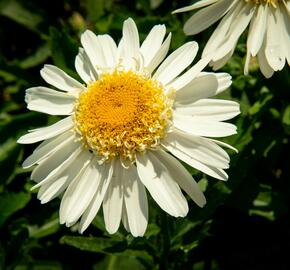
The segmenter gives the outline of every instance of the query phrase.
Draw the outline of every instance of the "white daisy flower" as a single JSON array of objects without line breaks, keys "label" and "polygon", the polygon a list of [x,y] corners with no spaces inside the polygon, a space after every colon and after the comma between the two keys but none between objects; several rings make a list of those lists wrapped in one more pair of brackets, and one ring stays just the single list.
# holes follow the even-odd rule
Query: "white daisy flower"
[{"label": "white daisy flower", "polygon": [[19,139],[18,143],[27,144],[43,141],[23,163],[24,168],[36,165],[30,177],[38,183],[33,188],[39,188],[38,197],[44,204],[63,193],[60,208],[60,223],[70,226],[77,223],[81,233],[89,226],[102,205],[106,228],[109,233],[115,233],[122,222],[126,230],[134,236],[142,236],[145,232],[148,221],[148,207],[146,189],[161,208],[173,217],[184,217],[188,211],[188,203],[181,189],[202,208],[206,202],[205,197],[190,174],[174,156],[193,167],[217,179],[226,180],[228,175],[223,170],[229,167],[229,155],[219,146],[232,147],[211,138],[228,136],[236,133],[236,127],[232,124],[223,122],[239,114],[239,106],[236,102],[208,98],[225,90],[232,83],[229,74],[201,72],[208,62],[205,58],[185,72],[184,71],[192,62],[198,51],[198,43],[188,42],[164,59],[169,49],[171,34],[164,40],[166,30],[164,25],[155,25],[140,47],[137,26],[132,19],[127,19],[123,26],[123,36],[118,46],[109,35],[96,35],[88,30],[81,36],[82,47],[75,61],[75,67],[84,84],[80,83],[55,66],[47,65],[41,70],[41,75],[46,82],[59,90],[43,87],[32,87],[25,92],[28,109],[53,115],[67,115],[67,117],[50,126],[31,130]]},{"label": "white daisy flower", "polygon": [[184,26],[184,32],[188,35],[193,35],[202,31],[222,18],[222,19],[204,48],[203,57],[213,52],[215,53],[210,64],[215,71],[220,68],[229,60],[233,53],[239,38],[249,24],[249,30],[247,40],[247,53],[244,73],[248,75],[248,69],[251,57],[257,57],[261,71],[266,78],[271,77],[275,71],[282,70],[286,61],[290,64],[290,0],[201,0],[194,4],[174,11],[173,13],[190,11],[195,9],[204,8],[197,12],[188,20]]}]

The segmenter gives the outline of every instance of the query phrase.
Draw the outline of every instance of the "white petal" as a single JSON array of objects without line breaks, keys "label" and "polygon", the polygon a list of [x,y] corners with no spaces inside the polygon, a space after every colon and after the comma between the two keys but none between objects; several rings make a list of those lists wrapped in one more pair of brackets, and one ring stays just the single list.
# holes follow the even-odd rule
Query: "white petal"
[{"label": "white petal", "polygon": [[92,64],[94,68],[96,73],[98,73],[99,68],[104,66],[105,65],[105,61],[101,46],[97,37],[92,31],[88,30],[86,30],[81,36],[81,43]]},{"label": "white petal", "polygon": [[117,63],[117,47],[115,41],[108,35],[98,35],[97,37],[101,46],[105,62],[105,67],[115,67]]},{"label": "white petal", "polygon": [[94,158],[88,165],[82,174],[70,184],[63,197],[61,202],[60,213],[62,216],[62,221],[68,224],[72,224],[76,222],[81,216],[87,208],[92,200],[94,196],[97,191],[101,181],[103,170],[105,167],[101,165],[98,165],[97,161]]},{"label": "white petal", "polygon": [[102,203],[104,197],[107,191],[107,189],[111,180],[113,172],[113,167],[110,163],[106,163],[101,166],[104,166],[101,179],[96,192],[95,193],[94,197],[84,213],[83,214],[79,224],[79,232],[82,233],[86,230],[89,225],[93,220],[97,214]]},{"label": "white petal", "polygon": [[218,89],[216,94],[218,94],[229,88],[229,87],[232,83],[232,79],[231,75],[230,75],[226,73],[211,73],[213,74],[217,77],[218,81]]},{"label": "white petal", "polygon": [[[282,42],[284,46],[284,54],[287,60],[289,66],[290,64],[290,45],[289,47],[290,41],[290,15],[289,17],[290,10],[289,12],[290,6],[290,2],[288,2],[288,14],[286,9],[282,7],[280,8],[281,16],[281,27],[284,31],[283,36],[283,40]],[[286,2],[284,2],[285,7],[286,6]]]},{"label": "white petal", "polygon": [[267,21],[267,13],[265,10],[265,5],[259,5],[259,6],[255,12],[255,13],[251,22],[247,41],[247,49],[250,53],[252,56],[256,56],[258,52],[261,47],[263,42],[266,29]]},{"label": "white petal", "polygon": [[232,56],[234,52],[236,45],[236,44],[232,47],[231,51],[226,54],[227,55],[219,54],[218,53],[215,55],[218,55],[217,58],[219,60],[211,61],[209,65],[213,68],[214,71],[219,69],[223,67],[228,61]]},{"label": "white petal", "polygon": [[113,39],[108,35],[100,35],[96,36],[92,31],[86,30],[81,37],[81,42],[94,68],[97,73],[102,71],[101,68],[112,68],[116,66],[117,60],[117,47]]},{"label": "white petal", "polygon": [[133,19],[132,18],[128,18],[125,22],[124,20],[123,29],[123,37],[125,49],[126,48],[131,50],[128,53],[132,55],[132,57],[136,56],[139,52],[139,36],[137,27]]},{"label": "white petal", "polygon": [[37,142],[51,138],[56,136],[72,128],[73,126],[72,118],[70,116],[61,120],[50,126],[36,129],[29,131],[29,133],[24,135],[17,140],[18,143],[23,144],[28,144]]},{"label": "white petal", "polygon": [[132,235],[136,237],[139,236],[143,236],[146,230],[148,221],[148,205],[146,193],[145,188],[140,181],[138,176],[136,167],[132,166],[124,171],[124,177],[123,181],[124,187],[124,199],[128,221],[129,228]]},{"label": "white petal", "polygon": [[202,70],[206,67],[212,57],[212,55],[208,55],[208,56],[203,58],[200,60],[192,67],[180,76],[173,81],[169,86],[170,87],[175,88],[173,89],[178,90],[182,88],[188,84],[197,77]]},{"label": "white petal", "polygon": [[228,148],[236,152],[237,154],[238,152],[238,150],[232,146],[228,144],[221,141],[220,141],[213,139],[208,139],[211,141],[217,144],[218,145]]},{"label": "white petal", "polygon": [[61,147],[69,140],[71,140],[74,135],[72,132],[68,131],[64,133],[55,138],[50,139],[45,141],[38,146],[28,158],[26,158],[22,165],[24,169],[25,168],[28,168],[39,162],[46,157],[57,150]]},{"label": "white petal", "polygon": [[44,87],[34,87],[26,90],[25,100],[28,105],[28,109],[53,115],[70,115],[73,110],[75,100],[74,96],[68,93],[64,93],[57,91]]},{"label": "white petal", "polygon": [[176,217],[185,217],[188,211],[188,206],[187,202],[180,189],[178,185],[174,179],[172,174],[172,170],[169,170],[165,165],[158,157],[154,152],[147,151],[146,155],[139,154],[137,158],[137,170],[141,181],[145,186],[148,190],[152,197],[158,204],[161,208],[169,214]]},{"label": "white petal", "polygon": [[79,48],[79,52],[75,60],[75,68],[82,80],[88,84],[90,82],[95,81],[98,79],[98,75],[90,60],[88,56],[85,52],[83,48]]},{"label": "white petal", "polygon": [[217,77],[213,74],[200,74],[200,75],[193,79],[192,81],[181,88],[176,92],[175,102],[176,106],[190,104],[200,99],[205,98],[212,96],[216,94],[218,89],[218,81]]},{"label": "white petal", "polygon": [[213,61],[217,61],[218,60],[223,56],[227,55],[230,52],[235,48],[237,41],[248,25],[253,15],[256,7],[251,4],[246,4],[240,11],[234,19],[230,28],[229,29],[227,34],[224,39],[226,41],[217,49],[216,56],[214,56]]},{"label": "white petal", "polygon": [[161,46],[166,33],[166,27],[163,25],[157,25],[152,28],[152,29],[144,41],[141,46],[140,51],[143,56],[144,60],[144,66],[148,65],[159,50]]},{"label": "white petal", "polygon": [[199,2],[192,4],[194,5],[187,6],[176,10],[172,12],[174,14],[175,13],[191,11],[199,8],[207,6],[218,1],[219,0],[200,0],[202,1],[197,1]]},{"label": "white petal", "polygon": [[123,36],[118,48],[119,52],[119,55],[122,61],[122,65],[126,68],[134,68],[139,57],[139,36],[137,27],[135,23],[131,17],[124,22],[123,27]]},{"label": "white petal", "polygon": [[191,149],[186,146],[182,145],[179,140],[177,145],[177,141],[173,144],[169,144],[165,142],[164,141],[163,146],[175,156],[192,167],[196,168],[198,170],[202,171],[202,172],[220,180],[227,180],[228,176],[227,175],[222,169],[211,166],[203,163],[194,158],[190,153]]},{"label": "white petal", "polygon": [[107,231],[111,234],[115,233],[118,229],[120,224],[123,204],[123,186],[122,182],[124,170],[119,159],[115,162],[113,175],[103,201],[103,211],[105,224]]},{"label": "white petal", "polygon": [[165,85],[174,79],[191,64],[195,57],[197,53],[198,49],[198,44],[195,42],[188,42],[176,50],[165,59],[165,60],[157,70],[154,75],[152,79],[156,79],[160,82]]},{"label": "white petal", "polygon": [[69,92],[76,94],[85,89],[85,87],[80,83],[79,82],[68,75],[63,71],[57,67],[52,65],[44,65],[44,69],[43,67],[40,72],[43,79],[49,84],[61,90]]},{"label": "white petal", "polygon": [[88,151],[82,151],[82,149],[78,149],[78,150],[73,152],[71,156],[56,168],[53,172],[49,173],[46,177],[31,188],[31,190],[33,190],[45,185],[48,186],[57,180],[63,177],[73,179],[80,171],[84,166],[91,158],[92,154]]},{"label": "white petal", "polygon": [[280,15],[278,11],[274,8],[269,7],[268,16],[267,32],[266,36],[265,51],[265,55],[268,63],[274,71],[276,71],[280,70],[284,67],[285,61],[285,55],[283,55],[283,39],[282,34],[283,36],[283,30],[279,30],[281,29],[280,20]]},{"label": "white petal", "polygon": [[197,116],[206,119],[204,120],[219,121],[223,121],[228,120],[236,116],[240,113],[239,105],[237,102],[225,100],[217,99],[202,99],[186,106],[177,106],[175,110],[178,114],[181,114],[191,116]]},{"label": "white petal", "polygon": [[226,12],[233,2],[233,0],[221,0],[223,1],[218,1],[210,6],[203,9],[194,14],[185,24],[184,27],[184,31],[186,35],[193,35],[198,33],[209,27],[209,26],[213,24],[221,18]]},{"label": "white petal", "polygon": [[235,125],[228,123],[221,122],[215,121],[209,119],[205,119],[205,117],[189,116],[182,115],[177,113],[174,113],[173,118],[173,122],[175,127],[185,132],[189,133],[193,135],[211,137],[223,137],[232,135],[237,133]]},{"label": "white petal", "polygon": [[82,173],[82,171],[88,164],[91,157],[90,153],[86,151],[83,151],[79,153],[76,152],[70,157],[70,161],[65,163],[65,168],[61,167],[61,168],[56,174],[50,175],[33,187],[33,189],[40,187],[38,194],[38,198],[41,202],[43,204],[48,202],[60,195],[69,185],[78,174]]},{"label": "white petal", "polygon": [[173,132],[169,133],[162,143],[167,149],[176,148],[183,152],[188,156],[198,161],[210,166],[225,169],[229,167],[229,163],[230,159],[227,152],[213,142],[206,138],[190,135],[176,130]]},{"label": "white petal", "polygon": [[[184,88],[189,90],[188,95],[184,101],[186,105],[186,103],[190,103],[192,102],[188,100],[196,100],[204,98],[206,98],[219,94],[225,90],[229,88],[229,87],[232,83],[232,77],[227,73],[216,73],[206,72],[202,72],[195,78],[194,78],[192,82],[177,91],[176,100],[177,96],[181,94],[180,90],[184,89]],[[216,86],[216,79],[218,84],[216,88]],[[190,90],[190,89],[193,89],[192,94]],[[215,80],[213,77],[214,75],[216,78]]]},{"label": "white petal", "polygon": [[75,152],[80,152],[81,146],[79,142],[74,142],[74,138],[71,138],[65,142],[64,143],[60,148],[45,159],[40,162],[38,166],[34,169],[31,175],[31,179],[36,180],[34,181],[39,182],[46,178],[49,175],[51,175],[55,173],[57,168],[62,167],[63,170],[65,166],[63,163],[67,160],[71,158],[69,157]]},{"label": "white petal", "polygon": [[[235,1],[227,13],[220,22],[213,33],[212,34],[205,47],[202,54],[202,58],[209,54],[214,53],[214,55],[212,55],[217,57],[217,48],[219,48],[226,40],[226,35],[240,11],[245,4],[243,1]],[[222,58],[223,56],[221,55],[217,58]]]},{"label": "white petal", "polygon": [[122,223],[126,231],[130,233],[130,229],[129,224],[127,212],[125,205],[123,203],[122,214],[122,218],[121,216]]},{"label": "white petal", "polygon": [[283,3],[285,7],[288,14],[290,14],[290,2],[288,1],[283,1]]},{"label": "white petal", "polygon": [[164,151],[158,151],[155,155],[159,157],[167,168],[171,169],[171,173],[172,173],[174,179],[178,184],[191,198],[198,206],[202,207],[206,204],[206,200],[204,195],[202,191],[200,189],[198,185],[187,170],[185,169],[179,161]]},{"label": "white petal", "polygon": [[265,49],[265,39],[262,46],[262,47],[258,53],[257,57],[258,57],[259,66],[262,73],[266,78],[270,78],[274,73],[274,69],[269,65],[267,59],[266,60]]},{"label": "white petal", "polygon": [[168,52],[171,40],[171,33],[169,33],[166,39],[161,46],[152,59],[148,65],[146,66],[145,67],[149,74],[151,74],[156,68],[164,59],[166,56]]}]

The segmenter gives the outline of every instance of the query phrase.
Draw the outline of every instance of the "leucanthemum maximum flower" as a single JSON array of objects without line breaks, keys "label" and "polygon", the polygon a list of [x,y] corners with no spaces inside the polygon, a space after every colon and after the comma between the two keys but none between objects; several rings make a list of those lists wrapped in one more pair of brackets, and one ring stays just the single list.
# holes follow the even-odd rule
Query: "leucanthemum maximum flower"
[{"label": "leucanthemum maximum flower", "polygon": [[196,9],[203,8],[191,16],[184,26],[184,32],[188,35],[193,35],[202,31],[222,18],[206,45],[203,52],[203,57],[213,52],[215,52],[210,65],[216,70],[220,68],[229,60],[233,53],[239,38],[249,24],[249,30],[247,40],[247,52],[246,61],[244,69],[245,74],[248,74],[251,57],[257,57],[261,71],[265,77],[270,78],[275,71],[283,70],[286,60],[290,64],[290,0],[201,0],[194,4],[174,11],[173,13],[190,11]]},{"label": "leucanthemum maximum flower", "polygon": [[229,165],[229,155],[219,146],[232,147],[211,138],[228,136],[236,133],[236,126],[222,122],[239,114],[239,106],[236,102],[208,98],[225,90],[231,83],[231,77],[224,73],[209,73],[201,71],[208,64],[208,59],[203,59],[185,72],[195,57],[198,49],[197,42],[188,42],[164,59],[169,49],[171,34],[164,40],[166,32],[165,25],[155,25],[140,47],[137,28],[133,20],[128,18],[123,24],[123,36],[118,46],[109,35],[96,35],[88,30],[81,36],[82,47],[75,61],[75,67],[84,84],[80,83],[55,66],[47,65],[41,70],[41,75],[47,83],[59,90],[43,87],[32,87],[25,92],[28,109],[52,115],[64,115],[68,116],[53,125],[32,130],[18,140],[19,143],[28,144],[43,141],[23,163],[24,168],[36,165],[31,175],[32,179],[38,183],[33,188],[39,188],[38,197],[44,204],[62,194],[59,217],[61,223],[70,226],[77,223],[80,232],[84,231],[92,221],[102,205],[106,228],[109,233],[116,232],[122,220],[125,229],[135,236],[142,236],[146,230],[148,219],[148,207],[146,189],[159,206],[170,215],[183,218],[188,212],[188,203],[181,189],[201,207],[206,203],[205,197],[190,174],[174,156],[195,168],[217,179],[226,180],[227,176],[224,171]]}]

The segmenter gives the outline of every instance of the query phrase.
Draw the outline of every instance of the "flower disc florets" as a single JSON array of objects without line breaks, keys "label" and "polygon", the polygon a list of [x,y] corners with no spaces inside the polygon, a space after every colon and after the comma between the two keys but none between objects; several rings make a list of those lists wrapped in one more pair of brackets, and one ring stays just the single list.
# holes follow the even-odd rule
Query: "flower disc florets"
[{"label": "flower disc florets", "polygon": [[80,135],[85,145],[95,153],[101,162],[120,156],[123,161],[134,163],[137,152],[143,152],[147,149],[152,149],[158,146],[161,138],[165,136],[170,126],[170,121],[172,114],[172,99],[170,94],[165,94],[164,89],[157,81],[149,78],[142,74],[138,74],[132,71],[125,71],[115,70],[114,72],[103,74],[100,79],[88,85],[87,90],[81,93],[78,100],[75,105],[75,112],[74,117],[76,130]]}]

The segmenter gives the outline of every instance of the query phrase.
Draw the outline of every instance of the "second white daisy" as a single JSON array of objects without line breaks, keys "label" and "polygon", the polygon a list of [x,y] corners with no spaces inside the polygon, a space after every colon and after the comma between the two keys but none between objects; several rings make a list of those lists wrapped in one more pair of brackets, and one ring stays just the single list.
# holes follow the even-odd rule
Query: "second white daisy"
[{"label": "second white daisy", "polygon": [[251,57],[257,57],[261,71],[265,77],[270,78],[275,71],[283,70],[286,60],[290,64],[290,0],[202,0],[190,6],[176,10],[175,12],[184,12],[202,8],[202,9],[193,15],[186,23],[184,27],[185,34],[193,35],[202,31],[222,18],[221,21],[207,43],[202,55],[205,56],[214,52],[212,59],[211,64],[215,70],[220,68],[229,60],[233,53],[239,38],[249,24],[250,26],[247,41],[247,53],[244,71],[247,75]]},{"label": "second white daisy", "polygon": [[188,204],[181,190],[184,190],[201,208],[205,203],[205,197],[190,174],[174,156],[195,168],[213,177],[223,180],[228,179],[224,169],[229,168],[229,156],[220,146],[229,146],[211,138],[228,136],[236,133],[236,126],[223,122],[239,114],[239,105],[235,102],[208,98],[225,90],[231,83],[231,77],[223,72],[218,74],[201,72],[208,62],[207,58],[202,60],[185,72],[184,71],[192,62],[198,50],[197,42],[188,42],[164,59],[169,49],[171,34],[164,40],[166,30],[163,25],[158,25],[153,28],[140,47],[137,26],[131,18],[124,22],[122,38],[118,46],[109,35],[97,35],[87,30],[81,37],[82,48],[76,58],[75,65],[78,73],[85,83],[80,83],[55,66],[47,65],[40,72],[45,81],[59,90],[43,87],[34,87],[27,90],[26,99],[29,109],[54,115],[67,115],[67,117],[50,126],[36,129],[21,137],[17,142],[25,144],[43,141],[23,164],[24,168],[36,165],[30,177],[37,182],[36,187],[40,187],[38,197],[43,204],[62,194],[60,210],[60,222],[70,226],[78,222],[79,231],[83,232],[93,220],[102,204],[106,228],[110,234],[116,232],[121,221],[126,229],[135,236],[143,236],[148,222],[148,207],[146,189],[161,208],[172,216],[183,217],[188,213]]}]

